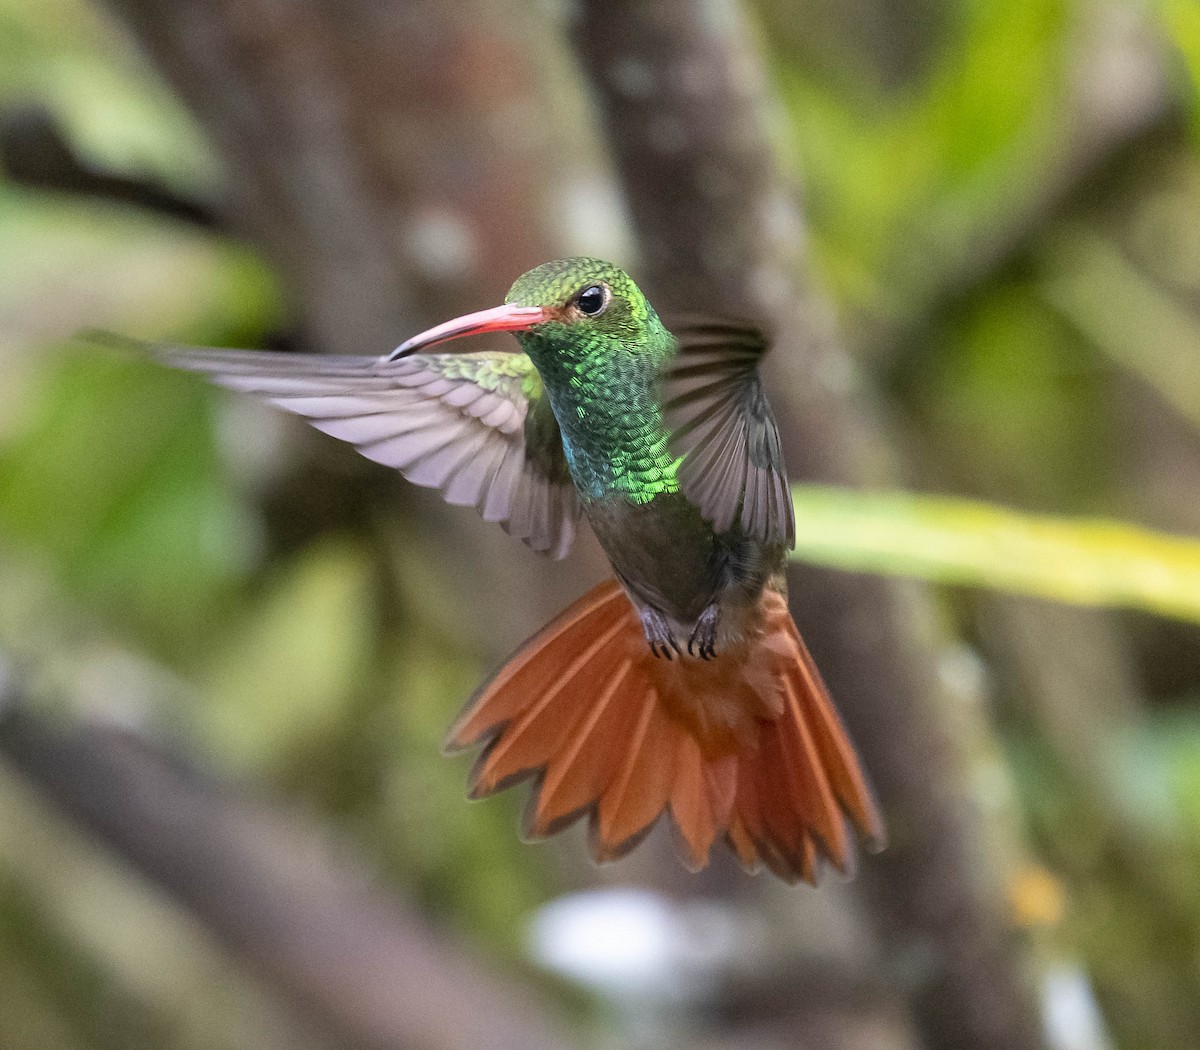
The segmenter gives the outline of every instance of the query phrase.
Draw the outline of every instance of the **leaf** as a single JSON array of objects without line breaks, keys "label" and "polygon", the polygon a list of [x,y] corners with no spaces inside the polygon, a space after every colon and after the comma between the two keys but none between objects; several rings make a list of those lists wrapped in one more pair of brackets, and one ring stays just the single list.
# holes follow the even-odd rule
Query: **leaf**
[{"label": "leaf", "polygon": [[1192,0],[1164,0],[1162,15],[1168,36],[1179,52],[1191,82],[1188,100],[1194,132],[1200,135],[1200,7]]},{"label": "leaf", "polygon": [[1072,519],[1026,514],[977,501],[891,492],[867,493],[813,485],[793,487],[796,521],[795,560],[854,571],[916,577],[934,582],[987,587],[1077,604],[1129,606],[1200,623],[1200,539],[1171,536],[1128,524],[1098,519]]},{"label": "leaf", "polygon": [[230,643],[218,653],[208,677],[212,699],[201,714],[215,750],[236,766],[283,768],[314,741],[323,742],[327,751],[339,726],[345,725],[367,663],[375,629],[370,591],[371,568],[364,553],[348,545],[324,543],[305,551],[274,581],[260,603],[233,630]]},{"label": "leaf", "polygon": [[1042,295],[1099,349],[1155,389],[1164,400],[1195,425],[1200,426],[1200,322],[1193,311],[1159,287],[1105,238],[1079,229],[1059,241],[1051,271],[1041,284]]},{"label": "leaf", "polygon": [[212,431],[209,393],[186,377],[136,362],[94,352],[64,355],[47,378],[19,433],[0,445],[0,541],[42,556],[84,601],[161,644],[187,647],[246,567],[253,552],[255,525],[222,470]]},{"label": "leaf", "polygon": [[884,98],[873,98],[865,84],[843,80],[847,66],[841,64],[832,87],[795,53],[804,44],[789,40],[788,26],[805,24],[787,4],[766,45],[775,52],[777,82],[796,129],[797,164],[804,172],[815,257],[838,300],[876,319],[880,313],[904,316],[916,311],[977,257],[980,239],[1007,225],[1042,181],[1063,136],[1060,96],[1070,78],[1064,67],[1078,23],[1065,0],[1030,0],[1015,4],[990,0],[955,5],[954,27],[943,46],[933,49],[925,75],[904,90],[891,89]]}]

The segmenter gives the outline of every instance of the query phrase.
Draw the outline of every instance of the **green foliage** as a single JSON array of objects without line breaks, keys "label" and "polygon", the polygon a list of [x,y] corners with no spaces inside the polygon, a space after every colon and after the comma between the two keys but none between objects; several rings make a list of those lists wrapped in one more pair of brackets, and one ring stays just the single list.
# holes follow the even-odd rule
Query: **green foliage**
[{"label": "green foliage", "polygon": [[1085,955],[1121,1047],[1142,1050],[1191,1045],[1200,1015],[1193,991],[1197,978],[1194,946],[1200,933],[1200,903],[1195,894],[1195,870],[1200,861],[1200,813],[1195,812],[1200,764],[1195,715],[1152,715],[1142,725],[1105,740],[1107,753],[1101,757],[1105,778],[1085,786],[1070,775],[1044,741],[1013,742],[1012,754],[1028,820],[1041,854],[1070,887],[1062,936]]},{"label": "green foliage", "polygon": [[1108,403],[1104,372],[1096,367],[1089,349],[1038,295],[1036,287],[1024,280],[1001,280],[986,295],[970,301],[944,319],[930,348],[907,368],[901,383],[921,441],[932,445],[953,472],[953,485],[972,495],[1010,500],[1046,509],[1063,510],[1090,505],[1103,489],[1113,459],[1100,424]]},{"label": "green foliage", "polygon": [[1139,816],[1164,834],[1183,839],[1191,849],[1200,854],[1200,719],[1192,709],[1162,712],[1114,742],[1112,768],[1120,783],[1120,792]]},{"label": "green foliage", "polygon": [[[257,523],[220,464],[213,431],[214,396],[200,384],[94,346],[61,346],[82,327],[99,326],[150,338],[172,336],[206,341],[260,332],[277,311],[273,279],[244,249],[121,210],[32,194],[0,184],[0,350],[5,356],[5,382],[0,388],[0,543],[41,564],[88,608],[127,636],[157,650],[182,655],[203,642],[204,626],[248,569],[255,553]],[[42,6],[0,3],[0,104],[33,98],[57,112],[82,150],[107,162],[141,168],[151,159],[167,179],[198,186],[205,166],[195,133],[161,84],[148,85],[143,62],[116,40],[109,25],[71,0],[53,0]]]},{"label": "green foliage", "polygon": [[67,355],[47,381],[27,426],[0,451],[0,531],[12,542],[39,551],[55,565],[79,595],[136,635],[177,644],[201,626],[248,560],[247,540],[254,530],[220,470],[210,426],[210,401],[197,384],[159,369],[86,351]]},{"label": "green foliage", "polygon": [[454,644],[429,624],[411,620],[395,657],[395,673],[374,726],[384,730],[388,753],[381,764],[380,796],[375,803],[390,862],[433,908],[450,914],[468,929],[512,955],[519,949],[520,920],[542,900],[552,883],[544,864],[545,855],[521,843],[517,833],[522,799],[515,793],[464,806],[465,782],[475,755],[445,756],[443,749],[449,724],[478,685],[483,671],[477,661],[465,659]]},{"label": "green foliage", "polygon": [[1200,317],[1147,274],[1116,246],[1095,233],[1076,229],[1062,236],[1042,284],[1044,296],[1099,349],[1150,385],[1184,417],[1200,427]]},{"label": "green foliage", "polygon": [[1018,4],[978,0],[956,8],[954,39],[941,48],[917,90],[884,99],[834,91],[784,54],[776,55],[776,70],[794,127],[793,139],[804,181],[817,258],[838,299],[858,312],[900,314],[910,311],[956,259],[962,239],[993,220],[1036,181],[1051,157],[1056,133],[1052,117],[1064,88],[1064,47],[1069,28],[1068,5],[1061,0],[1036,0]]},{"label": "green foliage", "polygon": [[119,167],[158,172],[175,185],[205,192],[218,184],[215,158],[197,128],[146,59],[98,6],[79,0],[40,0],[36,5],[17,0],[0,0],[0,99],[6,104],[35,102],[50,109],[87,156]]},{"label": "green foliage", "polygon": [[328,544],[304,551],[265,587],[264,591],[239,618],[222,617],[220,641],[214,653],[212,667],[201,675],[210,698],[199,720],[215,754],[237,765],[276,770],[299,755],[317,751],[336,735],[344,720],[354,717],[353,705],[368,664],[375,630],[369,583],[370,565],[363,552],[350,546]]},{"label": "green foliage", "polygon": [[1172,42],[1177,48],[1190,83],[1190,97],[1193,127],[1196,134],[1200,136],[1200,68],[1200,7],[1190,0],[1160,0],[1164,26]]}]

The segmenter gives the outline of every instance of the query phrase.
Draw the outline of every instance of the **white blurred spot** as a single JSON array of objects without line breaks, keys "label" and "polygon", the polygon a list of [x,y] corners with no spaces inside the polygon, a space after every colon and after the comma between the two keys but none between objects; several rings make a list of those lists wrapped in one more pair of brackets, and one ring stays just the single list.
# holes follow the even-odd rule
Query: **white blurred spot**
[{"label": "white blurred spot", "polygon": [[760,213],[760,222],[770,240],[785,247],[794,252],[799,251],[806,242],[806,230],[794,201],[789,195],[780,192],[769,195],[762,203]]},{"label": "white blurred spot", "polygon": [[1077,965],[1062,965],[1048,970],[1043,979],[1043,1024],[1048,1042],[1054,1050],[1112,1050],[1113,1044],[1108,1034],[1097,1002],[1087,976]]},{"label": "white blurred spot", "polygon": [[540,964],[624,1005],[644,1008],[701,997],[746,949],[755,932],[733,910],[715,903],[696,902],[678,903],[648,891],[624,889],[587,891],[549,902],[534,916],[529,929],[530,952]]},{"label": "white blurred spot", "polygon": [[444,207],[430,206],[416,212],[409,222],[403,236],[404,247],[412,261],[431,280],[462,279],[475,269],[479,258],[476,239],[466,220],[460,215]]},{"label": "white blurred spot", "polygon": [[749,276],[749,285],[758,303],[762,304],[766,313],[781,312],[793,294],[793,282],[790,276],[772,262],[765,262],[754,269]]},{"label": "white blurred spot", "polygon": [[591,175],[563,181],[557,192],[556,208],[563,247],[565,255],[582,255],[608,259],[628,258],[631,253],[628,218],[623,199],[612,180]]},{"label": "white blurred spot", "polygon": [[819,383],[828,391],[844,395],[853,393],[859,386],[861,377],[857,366],[847,353],[837,348],[827,348],[819,357],[815,375]]},{"label": "white blurred spot", "polygon": [[989,694],[989,677],[987,667],[975,649],[965,644],[947,645],[940,653],[937,662],[938,674],[943,684],[957,696],[980,701]]},{"label": "white blurred spot", "polygon": [[147,734],[153,729],[155,712],[161,710],[163,699],[180,696],[182,688],[177,679],[162,667],[142,658],[106,645],[97,645],[84,653],[72,682],[72,700],[78,709],[102,724],[121,728],[137,734]]}]

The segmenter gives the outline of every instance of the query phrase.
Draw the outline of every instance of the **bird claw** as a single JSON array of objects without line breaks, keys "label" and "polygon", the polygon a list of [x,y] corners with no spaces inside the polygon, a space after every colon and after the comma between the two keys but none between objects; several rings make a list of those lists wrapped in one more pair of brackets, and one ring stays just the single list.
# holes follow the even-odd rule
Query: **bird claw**
[{"label": "bird claw", "polygon": [[703,612],[697,621],[687,645],[689,655],[697,656],[706,661],[716,656],[715,645],[719,615],[719,607],[714,604],[708,606]]},{"label": "bird claw", "polygon": [[673,660],[672,650],[682,656],[681,648],[672,633],[666,619],[656,610],[648,608],[640,613],[643,629],[652,654],[657,658],[664,657],[668,660]]}]

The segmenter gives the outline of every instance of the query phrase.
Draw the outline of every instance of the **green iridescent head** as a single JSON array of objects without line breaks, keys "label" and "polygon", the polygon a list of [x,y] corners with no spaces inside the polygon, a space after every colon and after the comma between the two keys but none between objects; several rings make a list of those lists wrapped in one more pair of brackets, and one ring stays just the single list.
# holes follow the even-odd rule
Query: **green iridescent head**
[{"label": "green iridescent head", "polygon": [[612,263],[590,257],[575,257],[542,264],[517,279],[505,299],[507,305],[523,307],[540,307],[546,311],[546,319],[517,336],[532,356],[555,350],[561,352],[571,346],[603,347],[611,351],[653,352],[661,346],[665,332],[657,315],[630,276]]},{"label": "green iridescent head", "polygon": [[521,276],[513,285],[503,306],[471,313],[440,324],[406,341],[389,356],[390,361],[467,335],[511,330],[540,369],[543,364],[621,352],[657,359],[672,350],[672,340],[643,294],[626,272],[610,263],[586,256],[546,262]]}]

